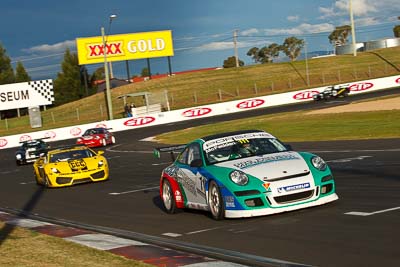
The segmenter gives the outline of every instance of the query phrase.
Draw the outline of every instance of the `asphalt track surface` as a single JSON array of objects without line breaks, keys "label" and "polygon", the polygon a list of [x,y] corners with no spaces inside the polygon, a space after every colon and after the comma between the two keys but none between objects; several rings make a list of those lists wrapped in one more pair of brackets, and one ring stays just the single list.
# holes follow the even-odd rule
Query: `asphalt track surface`
[{"label": "asphalt track surface", "polygon": [[[318,108],[329,105],[340,105],[357,98],[351,97],[339,101],[314,103],[265,109],[176,123],[121,132],[116,133],[117,144],[105,148],[110,167],[110,180],[106,182],[79,185],[67,188],[43,190],[35,184],[32,165],[17,167],[14,160],[15,149],[0,150],[0,207],[30,214],[88,225],[116,229],[122,232],[138,233],[161,240],[169,240],[173,244],[192,244],[218,250],[218,249],[313,266],[398,266],[400,259],[398,241],[400,237],[400,139],[377,140],[291,143],[295,150],[310,151],[322,156],[329,164],[335,177],[339,200],[322,206],[269,216],[218,221],[213,220],[207,212],[185,210],[173,215],[165,214],[158,192],[160,172],[169,162],[169,157],[153,158],[152,150],[157,144],[140,140],[164,132],[239,118],[250,118],[262,114]],[[384,94],[399,94],[398,89],[357,97],[361,98]],[[61,144],[71,144],[75,140],[65,140]]]}]

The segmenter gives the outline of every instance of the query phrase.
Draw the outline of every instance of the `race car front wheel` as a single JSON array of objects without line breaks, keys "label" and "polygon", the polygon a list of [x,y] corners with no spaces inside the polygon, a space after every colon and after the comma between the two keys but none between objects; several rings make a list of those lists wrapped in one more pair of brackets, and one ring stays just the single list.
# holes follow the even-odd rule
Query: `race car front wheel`
[{"label": "race car front wheel", "polygon": [[209,187],[208,201],[210,209],[212,216],[215,220],[222,220],[224,217],[225,210],[224,209],[223,200],[221,196],[221,193],[218,186],[215,181],[211,181]]},{"label": "race car front wheel", "polygon": [[44,181],[43,180],[43,185],[45,188],[49,187],[49,183],[50,185],[48,178],[46,174],[43,179]]},{"label": "race car front wheel", "polygon": [[167,212],[168,213],[172,214],[176,212],[176,207],[175,200],[173,194],[172,188],[169,181],[165,179],[164,178],[162,185],[162,198],[164,206]]}]

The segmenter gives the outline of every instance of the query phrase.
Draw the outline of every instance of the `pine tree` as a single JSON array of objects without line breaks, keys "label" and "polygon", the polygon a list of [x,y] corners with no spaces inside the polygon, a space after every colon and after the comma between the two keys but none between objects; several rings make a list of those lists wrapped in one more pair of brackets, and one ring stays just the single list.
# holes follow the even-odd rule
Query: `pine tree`
[{"label": "pine tree", "polygon": [[14,73],[11,65],[11,61],[9,57],[6,55],[6,51],[0,43],[0,84],[6,84],[13,83],[15,80]]},{"label": "pine tree", "polygon": [[55,105],[59,105],[77,100],[81,98],[84,94],[84,88],[81,83],[80,68],[78,64],[78,58],[76,53],[71,53],[68,47],[64,55],[64,60],[61,65],[62,71],[57,74],[57,77],[54,81]]},{"label": "pine tree", "polygon": [[15,74],[15,82],[26,82],[31,81],[31,78],[26,71],[22,63],[21,62],[17,62]]}]

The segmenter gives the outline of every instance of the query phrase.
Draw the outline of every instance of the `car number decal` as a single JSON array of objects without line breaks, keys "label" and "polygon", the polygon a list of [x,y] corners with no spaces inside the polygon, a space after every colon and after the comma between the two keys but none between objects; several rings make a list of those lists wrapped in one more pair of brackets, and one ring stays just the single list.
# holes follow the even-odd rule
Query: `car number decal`
[{"label": "car number decal", "polygon": [[73,160],[68,162],[71,169],[71,170],[76,171],[82,170],[87,168],[85,161],[83,159],[79,159],[77,160]]}]

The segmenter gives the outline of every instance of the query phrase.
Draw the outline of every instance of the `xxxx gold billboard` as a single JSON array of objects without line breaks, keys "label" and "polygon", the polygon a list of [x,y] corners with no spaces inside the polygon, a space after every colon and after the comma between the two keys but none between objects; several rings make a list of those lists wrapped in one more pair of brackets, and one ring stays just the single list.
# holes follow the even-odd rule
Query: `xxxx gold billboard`
[{"label": "xxxx gold billboard", "polygon": [[88,64],[100,63],[104,62],[104,53],[106,53],[107,61],[117,61],[148,58],[172,56],[174,55],[171,30],[163,31],[123,34],[105,36],[106,44],[104,49],[102,36],[83,38],[76,38],[79,65]]}]

